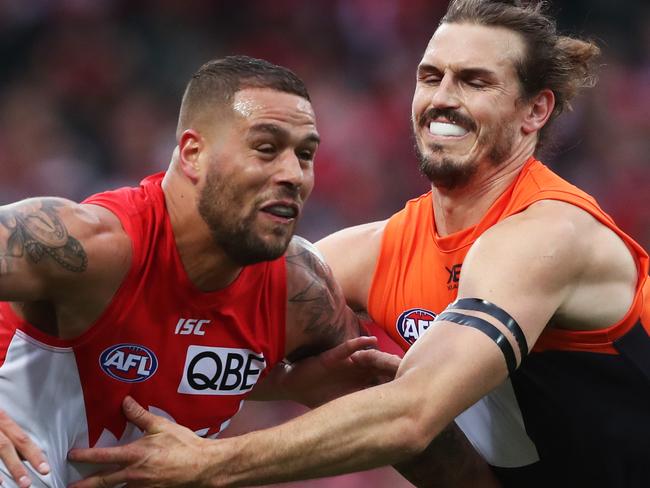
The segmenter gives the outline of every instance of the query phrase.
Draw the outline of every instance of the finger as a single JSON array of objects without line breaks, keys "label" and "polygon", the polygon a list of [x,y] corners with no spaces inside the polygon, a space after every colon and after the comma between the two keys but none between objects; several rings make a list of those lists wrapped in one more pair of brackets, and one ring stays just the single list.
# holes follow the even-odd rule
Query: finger
[{"label": "finger", "polygon": [[376,337],[372,336],[361,336],[346,341],[323,354],[328,355],[330,360],[341,360],[346,359],[356,351],[363,350],[368,348],[377,347],[378,341]]},{"label": "finger", "polygon": [[372,349],[355,351],[350,357],[355,364],[360,367],[376,370],[378,373],[386,375],[394,376],[398,369],[401,359],[399,356]]},{"label": "finger", "polygon": [[68,485],[68,488],[108,488],[120,485],[125,483],[128,481],[127,470],[121,470],[113,472],[108,471],[97,473],[87,478]]},{"label": "finger", "polygon": [[81,448],[73,449],[68,452],[68,460],[75,462],[102,464],[111,464],[124,465],[129,464],[135,460],[135,457],[128,445],[122,446],[103,448]]},{"label": "finger", "polygon": [[31,480],[25,467],[21,461],[12,443],[5,435],[0,433],[0,456],[13,480],[17,481],[19,487],[25,488],[31,484]]},{"label": "finger", "polygon": [[15,423],[5,412],[0,410],[0,432],[2,432],[13,446],[14,450],[28,462],[40,473],[44,475],[49,473],[50,468],[42,451],[31,439],[18,424]]},{"label": "finger", "polygon": [[122,403],[122,408],[125,415],[128,420],[147,433],[156,433],[160,431],[160,426],[165,420],[153,414],[144,409],[139,403],[130,396],[126,396]]}]

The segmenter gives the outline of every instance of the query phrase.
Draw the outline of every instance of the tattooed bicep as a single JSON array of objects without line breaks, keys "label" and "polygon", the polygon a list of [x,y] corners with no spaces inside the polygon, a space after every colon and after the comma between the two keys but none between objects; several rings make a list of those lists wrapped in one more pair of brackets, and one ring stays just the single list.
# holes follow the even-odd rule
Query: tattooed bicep
[{"label": "tattooed bicep", "polygon": [[316,300],[319,292],[330,291],[336,287],[330,268],[326,264],[322,255],[313,244],[301,237],[294,235],[286,254],[286,259],[290,278],[288,282],[289,301],[294,303],[309,302]]},{"label": "tattooed bicep", "polygon": [[39,198],[27,200],[6,206],[0,207],[0,279],[12,274],[12,279],[20,279],[20,273],[28,274],[37,264],[50,265],[72,273],[79,273],[85,271],[88,261],[87,255],[80,241],[71,235],[62,214],[70,213],[68,207],[74,204],[65,200],[53,198]]},{"label": "tattooed bicep", "polygon": [[302,338],[301,344],[289,356],[291,360],[320,352],[340,343],[348,338],[357,336],[361,333],[358,319],[347,305],[341,289],[335,281],[331,271],[316,248],[303,238],[294,236],[286,254],[288,285],[288,324],[290,332]]}]

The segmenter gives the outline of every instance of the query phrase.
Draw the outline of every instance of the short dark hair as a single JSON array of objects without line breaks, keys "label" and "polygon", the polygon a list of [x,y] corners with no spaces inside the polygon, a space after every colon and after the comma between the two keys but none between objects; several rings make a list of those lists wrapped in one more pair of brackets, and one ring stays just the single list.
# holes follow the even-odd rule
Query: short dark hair
[{"label": "short dark hair", "polygon": [[207,108],[212,110],[230,104],[236,92],[248,88],[266,88],[297,95],[311,102],[308,91],[303,81],[289,69],[263,60],[241,55],[235,55],[209,61],[202,65],[192,76],[186,87],[182,100],[178,124],[178,132],[189,126],[191,121],[201,112]]},{"label": "short dark hair", "polygon": [[535,0],[527,2],[516,0],[452,0],[445,15],[439,23],[473,23],[486,26],[502,27],[518,33],[524,41],[525,51],[523,59],[517,60],[515,66],[521,85],[521,95],[524,100],[529,100],[543,89],[549,89],[554,93],[556,104],[548,124],[539,132],[538,146],[541,142],[549,123],[567,109],[571,109],[570,102],[580,89],[595,86],[597,79],[595,72],[595,61],[600,53],[600,49],[594,42],[561,35],[557,31],[556,21],[547,13],[548,7],[546,2]]}]

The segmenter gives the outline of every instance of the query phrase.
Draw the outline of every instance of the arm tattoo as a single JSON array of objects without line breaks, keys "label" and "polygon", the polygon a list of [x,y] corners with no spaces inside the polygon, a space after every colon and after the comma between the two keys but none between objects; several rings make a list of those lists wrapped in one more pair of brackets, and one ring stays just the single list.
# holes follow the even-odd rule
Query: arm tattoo
[{"label": "arm tattoo", "polygon": [[11,258],[18,259],[27,257],[34,263],[38,263],[47,255],[66,270],[79,273],[86,269],[88,261],[86,253],[80,242],[69,234],[56,209],[63,204],[51,199],[44,199],[39,202],[39,208],[22,206],[10,211],[0,211],[0,225],[10,231],[5,250],[0,247],[0,275],[8,273]]},{"label": "arm tattoo", "polygon": [[286,256],[287,265],[297,267],[293,274],[297,277],[289,288],[290,295],[288,299],[289,305],[295,312],[295,318],[307,336],[313,338],[310,345],[306,345],[293,352],[288,358],[292,361],[321,352],[344,341],[347,336],[358,335],[362,333],[359,321],[352,311],[348,309],[339,287],[334,280],[328,267],[314,253],[303,245],[291,247]]}]

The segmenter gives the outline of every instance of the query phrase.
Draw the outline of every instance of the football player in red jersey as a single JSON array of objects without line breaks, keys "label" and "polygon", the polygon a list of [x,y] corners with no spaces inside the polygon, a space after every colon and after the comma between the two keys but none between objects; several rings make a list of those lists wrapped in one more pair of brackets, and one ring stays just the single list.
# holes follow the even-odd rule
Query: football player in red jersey
[{"label": "football player in red jersey", "polygon": [[[139,186],[94,195],[80,204],[60,198],[34,198],[0,207],[0,311],[2,371],[0,385],[0,467],[7,485],[62,486],[91,473],[87,467],[67,461],[68,450],[74,447],[123,444],[137,435],[121,414],[121,402],[127,394],[204,436],[215,436],[235,414],[256,383],[270,372],[271,385],[256,392],[258,397],[295,397],[310,405],[324,402],[334,393],[324,388],[311,397],[304,387],[339,381],[338,394],[368,384],[374,373],[395,373],[398,359],[367,351],[353,362],[351,353],[376,345],[375,338],[363,337],[358,318],[346,305],[339,288],[317,251],[305,240],[291,237],[314,182],[314,159],[319,142],[314,112],[304,83],[289,70],[261,60],[236,55],[204,64],[194,75],[185,92],[179,116],[176,147],[167,172],[146,178]],[[341,345],[306,364],[296,392],[295,369],[284,366],[283,358],[293,362]]]}]

